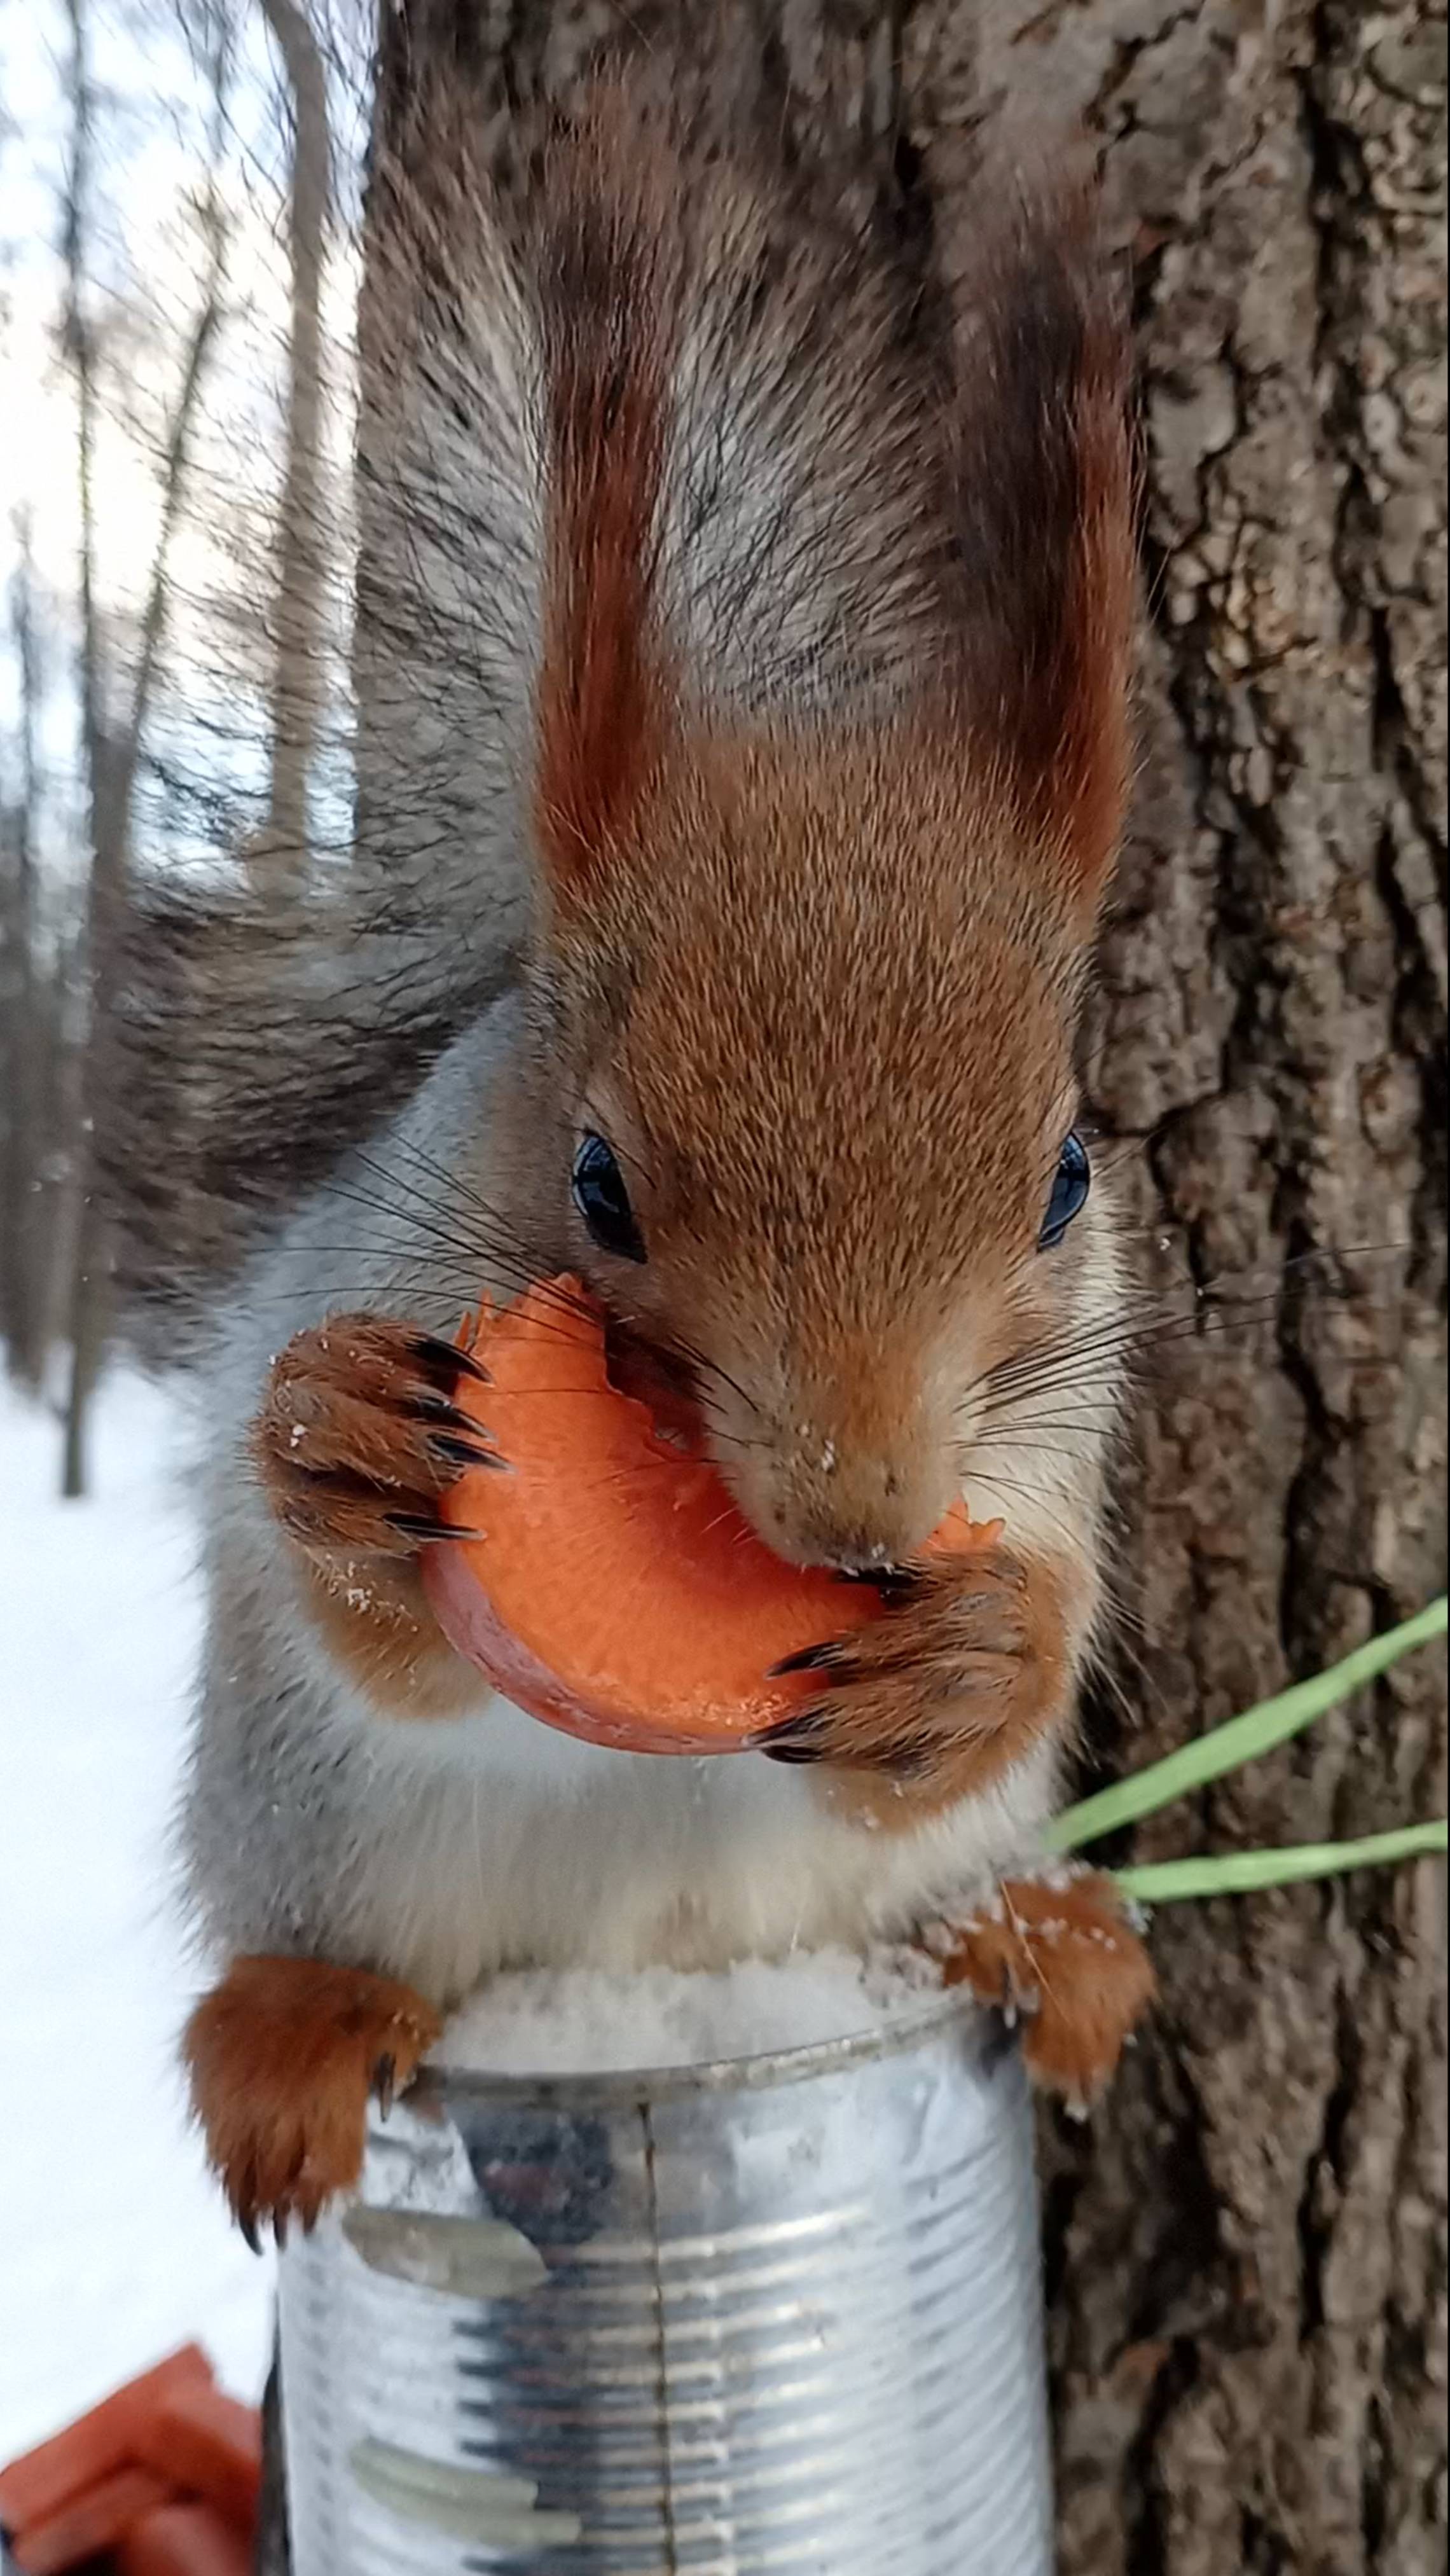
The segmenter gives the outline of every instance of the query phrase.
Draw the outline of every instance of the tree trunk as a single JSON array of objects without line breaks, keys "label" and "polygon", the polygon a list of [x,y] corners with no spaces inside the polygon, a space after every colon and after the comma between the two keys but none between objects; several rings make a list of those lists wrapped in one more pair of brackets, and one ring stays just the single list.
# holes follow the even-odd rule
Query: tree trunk
[{"label": "tree trunk", "polygon": [[[1211,1285],[1216,1329],[1176,1333],[1146,1376],[1126,1481],[1124,1571],[1135,1637],[1103,1752],[1144,1760],[1339,1652],[1441,1588],[1443,1560],[1444,930],[1443,6],[1403,0],[734,0],[652,0],[627,12],[634,42],[692,47],[724,94],[840,166],[947,290],[984,111],[1023,101],[1049,136],[1081,116],[1104,142],[1111,194],[1135,248],[1146,422],[1143,779],[1105,966],[1093,1092],[1141,1231],[1142,1271],[1178,1320]],[[1161,1914],[1154,1933],[1163,2009],[1091,2133],[1044,2134],[1064,2576],[1427,2576],[1444,2563],[1446,2521],[1443,1933],[1438,1873],[1432,1868]],[[1425,1665],[1397,1676],[1251,1775],[1139,1832],[1135,1856],[1365,1833],[1444,1807],[1443,1690]],[[414,0],[387,16],[381,122],[397,135],[425,74],[474,81],[486,115],[569,89],[627,13],[586,0],[500,10],[473,0]]]},{"label": "tree trunk", "polygon": [[93,144],[93,100],[87,58],[87,21],[80,0],[68,0],[72,39],[72,152],[66,211],[66,337],[76,376],[81,629],[80,662],[81,733],[89,819],[90,860],[79,962],[84,1024],[69,1125],[78,1201],[69,1318],[71,1347],[62,1472],[62,1496],[77,1499],[87,1491],[86,1436],[90,1404],[103,1362],[111,1309],[112,1227],[105,1201],[106,1135],[115,1114],[111,1016],[129,878],[134,793],[171,599],[171,555],[183,504],[205,374],[221,319],[229,231],[216,184],[224,144],[229,41],[223,25],[213,50],[214,114],[210,163],[196,212],[207,251],[201,301],[187,338],[162,452],[159,512],[127,717],[114,738],[105,717],[104,652],[95,592],[94,461],[98,411],[94,353],[85,307],[90,239],[89,179]]},{"label": "tree trunk", "polygon": [[283,489],[279,509],[269,796],[266,825],[248,854],[251,865],[289,883],[301,876],[308,844],[307,800],[323,689],[325,538],[322,516],[322,449],[324,402],[322,296],[332,157],[324,60],[305,8],[293,0],[262,0],[263,12],[284,64],[293,122],[288,238],[291,283]]},{"label": "tree trunk", "polygon": [[[1228,1303],[1263,1297],[1263,1329],[1195,1340],[1144,1394],[1128,1505],[1142,1669],[1130,1686],[1132,1751],[1159,1751],[1411,1609],[1443,1584],[1444,862],[1443,7],[1140,5],[1000,11],[985,71],[1085,102],[1140,233],[1151,597],[1143,712],[1144,778],[1107,967],[1097,1106],[1121,1146],[1153,1272],[1214,1281]],[[1091,2140],[1048,2148],[1064,2576],[1426,2576],[1445,2562],[1445,2092],[1441,1891],[1434,1868],[1159,1917],[1163,2013]],[[1359,1834],[1445,1806],[1441,1674],[1424,1665],[1363,1698],[1302,1746],[1139,1836],[1140,1854]]]},{"label": "tree trunk", "polygon": [[4,1091],[0,1122],[3,1132],[3,1167],[0,1171],[0,1334],[13,1377],[31,1392],[39,1390],[44,1374],[49,1319],[45,1291],[43,1208],[48,1187],[44,1106],[48,1015],[43,1012],[35,853],[39,808],[38,730],[40,687],[29,515],[17,515],[18,563],[13,586],[11,636],[20,688],[19,790],[14,806],[0,813],[0,1033],[3,1037]]},{"label": "tree trunk", "polygon": [[61,1490],[65,1499],[78,1499],[86,1491],[88,1418],[106,1336],[109,1280],[108,1230],[96,1185],[94,1129],[98,976],[108,934],[115,924],[117,887],[108,873],[107,795],[110,745],[104,730],[100,632],[95,594],[94,464],[96,425],[94,348],[86,309],[94,103],[89,64],[89,25],[83,0],[66,0],[71,42],[71,149],[64,217],[66,275],[65,346],[75,372],[77,403],[78,586],[80,606],[79,685],[81,747],[88,816],[89,864],[80,968],[87,1020],[70,1135],[78,1205],[69,1304],[70,1371],[65,1413]]}]

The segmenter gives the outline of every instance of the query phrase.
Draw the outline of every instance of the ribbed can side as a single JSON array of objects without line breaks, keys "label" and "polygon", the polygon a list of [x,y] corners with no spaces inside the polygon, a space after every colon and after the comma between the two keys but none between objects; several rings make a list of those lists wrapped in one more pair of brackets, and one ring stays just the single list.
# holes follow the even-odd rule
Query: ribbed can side
[{"label": "ribbed can side", "polygon": [[581,2100],[441,2084],[426,2111],[399,2114],[373,2138],[359,2203],[286,2252],[282,2268],[283,2372],[297,2576],[454,2576],[494,2569],[558,2576],[1049,2576],[1050,2550],[1036,2215],[1029,2110],[1017,2060],[985,2061],[973,2023],[953,2018],[890,2050],[730,2084],[581,2088]]}]

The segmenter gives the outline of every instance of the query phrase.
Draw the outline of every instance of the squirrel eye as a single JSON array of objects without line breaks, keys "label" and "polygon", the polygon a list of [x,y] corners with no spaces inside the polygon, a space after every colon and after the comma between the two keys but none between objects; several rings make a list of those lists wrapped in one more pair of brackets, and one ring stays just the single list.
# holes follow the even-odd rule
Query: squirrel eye
[{"label": "squirrel eye", "polygon": [[1064,1142],[1048,1206],[1039,1237],[1039,1249],[1051,1250],[1061,1243],[1068,1229],[1087,1201],[1091,1184],[1091,1163],[1080,1134],[1073,1130]]},{"label": "squirrel eye", "polygon": [[572,1195],[577,1208],[596,1244],[616,1257],[642,1263],[648,1256],[616,1155],[604,1137],[590,1131],[581,1138],[575,1154],[572,1175]]}]

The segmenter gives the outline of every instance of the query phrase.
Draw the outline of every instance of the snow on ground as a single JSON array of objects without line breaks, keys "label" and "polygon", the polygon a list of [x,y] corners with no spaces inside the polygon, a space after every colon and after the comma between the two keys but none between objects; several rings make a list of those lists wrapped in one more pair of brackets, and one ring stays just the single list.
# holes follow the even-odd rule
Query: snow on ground
[{"label": "snow on ground", "polygon": [[270,2327],[271,2265],[252,2258],[230,2228],[184,2116],[173,2048],[194,1984],[173,1912],[165,1841],[183,1744],[184,1710],[200,1620],[190,1521],[175,1479],[181,1424],[172,1398],[127,1374],[105,1385],[96,1406],[93,1499],[68,1506],[54,1499],[60,1450],[54,1418],[0,1386],[0,2293],[0,2463],[190,2336],[205,2344],[225,2385],[250,2399],[260,2392]]}]

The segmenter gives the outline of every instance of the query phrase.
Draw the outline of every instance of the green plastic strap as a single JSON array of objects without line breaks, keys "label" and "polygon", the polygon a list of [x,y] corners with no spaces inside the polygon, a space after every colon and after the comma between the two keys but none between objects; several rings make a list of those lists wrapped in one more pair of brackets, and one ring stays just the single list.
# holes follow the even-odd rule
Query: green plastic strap
[{"label": "green plastic strap", "polygon": [[1115,1874],[1115,1882],[1125,1895],[1146,1905],[1247,1893],[1445,1852],[1450,1848],[1450,1825],[1442,1819],[1357,1841],[1250,1851],[1129,1868]]},{"label": "green plastic strap", "polygon": [[1442,1596],[1410,1620],[1370,1640],[1326,1672],[1298,1684],[1205,1735],[1171,1755],[1069,1809],[1051,1823],[1047,1838],[1050,1849],[1067,1853],[1158,1810],[1282,1744],[1415,1649],[1447,1633],[1447,1598]]}]

